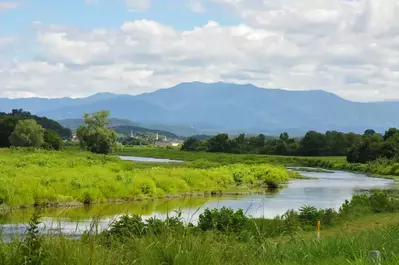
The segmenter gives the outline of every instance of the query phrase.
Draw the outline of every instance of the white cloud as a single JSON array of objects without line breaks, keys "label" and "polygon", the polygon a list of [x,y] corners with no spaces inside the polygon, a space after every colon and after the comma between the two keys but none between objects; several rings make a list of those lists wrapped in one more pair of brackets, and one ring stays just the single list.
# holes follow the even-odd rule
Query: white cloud
[{"label": "white cloud", "polygon": [[0,2],[0,12],[10,10],[8,9],[13,9],[17,8],[22,5],[21,4],[20,2]]},{"label": "white cloud", "polygon": [[242,25],[224,26],[215,21],[188,30],[180,31],[152,20],[141,20],[127,21],[118,28],[85,30],[61,25],[45,25],[37,23],[37,43],[35,60],[14,62],[0,62],[0,88],[0,96],[36,95],[43,96],[82,96],[101,91],[136,94],[174,85],[181,82],[197,80],[207,82],[223,81],[253,84],[266,87],[278,87],[290,89],[324,89],[350,99],[359,100],[375,100],[399,98],[399,19],[399,7],[396,0],[367,0],[363,1],[347,0],[274,0],[270,1],[248,0],[208,0],[231,10],[242,19]]}]

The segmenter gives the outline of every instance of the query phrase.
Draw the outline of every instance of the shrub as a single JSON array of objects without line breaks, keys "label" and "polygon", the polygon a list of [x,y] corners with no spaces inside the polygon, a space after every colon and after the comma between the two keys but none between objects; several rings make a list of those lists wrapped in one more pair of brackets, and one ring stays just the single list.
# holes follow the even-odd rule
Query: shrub
[{"label": "shrub", "polygon": [[211,210],[207,208],[199,217],[198,227],[203,231],[211,230],[215,230],[225,232],[241,232],[246,225],[248,221],[248,217],[246,217],[241,208],[235,212],[230,208],[223,207],[220,210],[216,209]]}]

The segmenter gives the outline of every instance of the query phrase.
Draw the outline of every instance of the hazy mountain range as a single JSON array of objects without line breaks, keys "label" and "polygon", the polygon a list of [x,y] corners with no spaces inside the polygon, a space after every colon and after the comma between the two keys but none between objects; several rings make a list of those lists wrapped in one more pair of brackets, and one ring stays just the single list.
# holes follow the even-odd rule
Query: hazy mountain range
[{"label": "hazy mountain range", "polygon": [[111,111],[111,116],[121,119],[126,119],[145,127],[169,131],[182,135],[223,132],[237,133],[241,132],[274,134],[284,131],[297,135],[311,129],[319,131],[332,130],[362,132],[370,127],[378,131],[383,131],[389,127],[399,127],[399,102],[394,101],[363,103],[349,101],[327,92],[321,90],[303,91],[291,91],[279,89],[264,89],[249,84],[243,85],[224,83],[206,83],[194,82],[192,83],[183,83],[173,87],[139,95],[121,95],[109,93],[100,93],[89,97],[76,99],[68,98],[50,99],[36,98],[10,99],[0,98],[0,111],[7,112],[15,108],[22,108],[36,114],[59,120],[80,118],[85,113],[106,109]]}]

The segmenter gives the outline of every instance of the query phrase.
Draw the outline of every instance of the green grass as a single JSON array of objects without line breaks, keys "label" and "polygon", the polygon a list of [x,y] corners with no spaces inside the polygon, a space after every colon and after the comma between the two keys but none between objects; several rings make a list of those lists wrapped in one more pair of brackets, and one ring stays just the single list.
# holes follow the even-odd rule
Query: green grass
[{"label": "green grass", "polygon": [[287,156],[267,155],[245,154],[209,153],[211,152],[193,152],[181,151],[177,149],[158,148],[140,147],[125,147],[124,149],[113,153],[117,155],[130,156],[150,157],[157,158],[164,158],[176,160],[191,161],[201,161],[211,163],[224,164],[235,164],[233,163],[252,164],[262,163],[275,164],[289,166],[305,166],[306,162],[304,161],[312,160],[312,161],[316,160],[325,161],[336,163],[341,163],[346,162],[346,157],[309,157]]},{"label": "green grass", "polygon": [[296,175],[282,167],[267,164],[247,165],[239,164],[221,165],[217,164],[213,167],[196,162],[189,167],[160,167],[156,165],[142,165],[128,161],[121,161],[118,157],[97,155],[85,152],[71,151],[60,152],[39,150],[33,151],[13,149],[1,149],[0,154],[0,205],[14,206],[31,206],[35,204],[60,204],[74,202],[78,204],[100,202],[124,201],[142,198],[157,198],[186,195],[196,193],[205,194],[227,192],[232,189],[237,192],[237,187],[247,192],[249,188],[258,187],[264,183],[278,186]]},{"label": "green grass", "polygon": [[[332,265],[348,264],[361,265],[369,264],[369,250],[381,250],[383,265],[397,265],[399,261],[399,220],[397,214],[375,214],[366,218],[339,226],[322,230],[320,239],[316,240],[316,233],[301,232],[269,238],[263,237],[261,231],[255,236],[214,231],[203,232],[180,227],[169,229],[165,227],[157,232],[150,232],[143,236],[135,236],[128,233],[121,237],[114,237],[110,240],[106,240],[94,232],[83,235],[81,240],[72,240],[63,235],[52,235],[43,237],[31,231],[23,242],[15,241],[7,244],[0,241],[0,264],[9,265],[31,264],[52,265],[61,265],[77,264],[81,265],[102,264],[106,265],[133,264],[151,265],[166,264],[187,265],[191,264],[202,265],[246,264],[295,265],[311,265],[315,264]],[[373,226],[369,227],[364,225],[373,222]]]},{"label": "green grass", "polygon": [[326,169],[314,168],[307,168],[300,167],[296,168],[292,168],[290,169],[294,171],[307,172],[324,173],[334,173],[333,171],[325,170]]},{"label": "green grass", "polygon": [[[399,247],[399,226],[393,226],[386,228],[381,228],[349,235],[341,235],[318,240],[305,240],[299,236],[295,236],[288,242],[277,243],[266,239],[260,241],[251,239],[247,242],[242,242],[233,237],[210,233],[194,236],[182,234],[168,234],[161,236],[152,236],[141,239],[131,238],[122,243],[115,242],[108,246],[100,243],[94,238],[77,241],[72,241],[64,237],[49,237],[41,242],[40,253],[34,252],[30,255],[38,256],[41,265],[61,265],[77,264],[81,265],[98,264],[110,265],[125,264],[155,265],[164,264],[187,265],[191,264],[202,265],[228,265],[232,264],[243,265],[249,264],[254,265],[260,264],[281,265],[311,265],[315,264],[330,265],[339,265],[343,264],[362,265],[370,264],[368,254],[370,250],[376,249],[382,251],[383,265],[397,265],[399,261],[398,255]],[[25,255],[20,244],[15,243],[11,244],[0,244],[0,264],[8,265],[33,264],[31,263],[24,263],[29,255]]]},{"label": "green grass", "polygon": [[188,166],[192,165],[201,164],[205,167],[221,164],[223,165],[239,163],[244,164],[256,164],[265,163],[290,167],[294,166],[298,167],[311,167],[364,173],[373,174],[395,179],[399,179],[399,163],[392,160],[382,159],[364,164],[356,163],[348,163],[345,157],[311,157],[289,156],[264,155],[246,154],[230,154],[220,153],[198,152],[188,152],[175,149],[136,147],[128,147],[123,150],[114,153],[120,155],[125,155],[172,159],[188,161],[184,166]]}]

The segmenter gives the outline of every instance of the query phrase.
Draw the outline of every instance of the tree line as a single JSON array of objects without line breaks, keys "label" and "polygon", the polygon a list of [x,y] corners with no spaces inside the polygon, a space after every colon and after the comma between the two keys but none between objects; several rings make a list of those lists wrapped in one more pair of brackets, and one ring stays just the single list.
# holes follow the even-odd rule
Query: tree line
[{"label": "tree line", "polygon": [[69,139],[73,136],[71,130],[63,127],[56,121],[43,117],[39,117],[21,109],[15,109],[10,113],[4,113],[0,112],[0,147],[4,148],[5,147],[15,146],[22,147],[34,147],[38,148],[41,147],[49,149],[54,149],[58,150],[62,148],[63,143],[62,139]]},{"label": "tree line", "polygon": [[399,130],[392,128],[382,135],[370,129],[365,131],[364,134],[346,133],[335,131],[328,131],[324,133],[313,131],[307,132],[304,137],[298,138],[291,138],[288,133],[283,133],[277,138],[269,138],[262,134],[255,136],[249,136],[242,134],[231,138],[228,134],[218,134],[211,138],[201,140],[195,137],[191,137],[185,140],[181,150],[186,151],[196,151],[247,154],[249,153],[256,154],[283,155],[302,156],[347,156],[348,162],[358,162],[362,163],[374,160],[381,157],[392,158],[399,158]]}]

